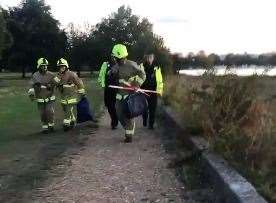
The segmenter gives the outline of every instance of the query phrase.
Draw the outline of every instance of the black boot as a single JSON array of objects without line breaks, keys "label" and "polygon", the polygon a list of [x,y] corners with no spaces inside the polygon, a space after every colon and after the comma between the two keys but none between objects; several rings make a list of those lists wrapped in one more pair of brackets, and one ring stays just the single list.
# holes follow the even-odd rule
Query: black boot
[{"label": "black boot", "polygon": [[65,133],[66,132],[70,130],[71,128],[71,126],[65,125],[63,125],[63,129]]},{"label": "black boot", "polygon": [[147,120],[144,120],[143,118],[143,126],[146,127],[147,127]]},{"label": "black boot", "polygon": [[112,120],[111,123],[111,129],[113,130],[117,129],[118,123],[118,121],[114,120]]},{"label": "black boot", "polygon": [[70,124],[70,128],[72,129],[76,126],[76,122],[75,121],[71,121]]},{"label": "black boot", "polygon": [[43,129],[42,132],[42,134],[48,134],[49,132],[49,130],[47,129]]},{"label": "black boot", "polygon": [[111,125],[111,129],[113,130],[117,129],[118,123],[116,123],[112,122]]},{"label": "black boot", "polygon": [[126,136],[124,142],[127,143],[131,143],[132,141],[132,136]]},{"label": "black boot", "polygon": [[55,127],[51,126],[49,127],[48,128],[49,132],[52,133],[54,132],[54,128]]}]

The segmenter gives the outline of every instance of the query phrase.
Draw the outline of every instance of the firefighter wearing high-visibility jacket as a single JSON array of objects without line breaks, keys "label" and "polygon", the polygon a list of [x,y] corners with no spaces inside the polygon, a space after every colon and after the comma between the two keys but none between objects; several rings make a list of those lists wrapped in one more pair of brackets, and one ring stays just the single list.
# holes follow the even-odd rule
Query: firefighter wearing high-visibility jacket
[{"label": "firefighter wearing high-visibility jacket", "polygon": [[111,68],[117,62],[113,61],[116,60],[112,57],[110,60],[103,63],[100,69],[98,80],[98,82],[103,89],[104,87],[104,103],[107,109],[111,119],[111,128],[115,130],[118,124],[118,119],[115,106],[116,100],[116,95],[117,91],[118,90],[107,87],[110,85],[117,85],[117,83],[110,74]]},{"label": "firefighter wearing high-visibility jacket", "polygon": [[154,129],[155,118],[155,114],[157,105],[157,99],[159,94],[161,97],[163,93],[163,79],[162,75],[161,68],[154,64],[154,60],[155,58],[154,54],[148,54],[150,55],[145,55],[144,58],[143,62],[141,66],[144,70],[146,74],[146,79],[142,86],[143,89],[152,90],[157,91],[158,95],[157,94],[152,94],[151,93],[149,97],[147,97],[148,105],[148,111],[146,111],[143,115],[143,124],[146,128],[147,125],[149,129]]},{"label": "firefighter wearing high-visibility jacket", "polygon": [[[116,44],[112,50],[112,54],[116,61],[116,65],[113,66],[111,70],[111,74],[116,76],[120,86],[125,86],[140,87],[143,83],[146,78],[145,71],[136,64],[138,63],[128,60],[127,61],[128,52],[126,46],[120,44]],[[135,123],[134,119],[128,118],[125,113],[124,108],[125,103],[124,100],[129,96],[130,92],[120,89],[116,95],[116,109],[119,120],[121,124],[125,130],[125,143],[132,142],[132,137],[135,131]]]},{"label": "firefighter wearing high-visibility jacket", "polygon": [[48,61],[44,58],[40,58],[37,62],[37,67],[38,71],[33,74],[31,80],[32,89],[31,87],[28,92],[28,93],[31,99],[32,100],[37,102],[42,124],[42,132],[45,133],[53,132],[54,130],[54,103],[55,99],[54,92],[54,88],[57,83],[59,80],[52,72],[48,71],[47,67],[48,65]]},{"label": "firefighter wearing high-visibility jacket", "polygon": [[82,81],[77,75],[77,74],[69,70],[69,65],[67,61],[62,58],[57,61],[57,65],[59,69],[59,73],[58,76],[60,81],[59,82],[58,88],[61,94],[61,103],[64,114],[63,125],[64,131],[67,131],[73,128],[76,124],[76,119],[74,111],[74,108],[82,96],[85,96],[85,92],[84,85]]}]

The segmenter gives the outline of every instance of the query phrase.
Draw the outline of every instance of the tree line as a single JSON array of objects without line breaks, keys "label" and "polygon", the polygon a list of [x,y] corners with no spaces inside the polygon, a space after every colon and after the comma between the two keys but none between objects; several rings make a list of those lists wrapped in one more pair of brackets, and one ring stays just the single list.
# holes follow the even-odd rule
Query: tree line
[{"label": "tree line", "polygon": [[144,54],[153,53],[157,56],[157,65],[161,66],[164,72],[176,72],[180,69],[190,68],[207,67],[218,65],[276,65],[276,54],[262,54],[258,56],[254,56],[247,54],[229,54],[223,57],[216,54],[211,54],[207,55],[203,50],[195,54],[190,52],[186,57],[179,54],[172,54],[168,48],[164,45],[164,40],[153,32],[153,25],[146,19],[133,14],[131,8],[123,6],[105,18],[95,25],[87,25],[85,29],[80,29],[73,24],[69,24],[67,28],[62,29],[58,20],[53,17],[50,6],[46,4],[44,0],[22,0],[18,6],[12,7],[6,10],[0,7],[0,69],[6,69],[10,71],[22,71],[22,76],[25,77],[25,71],[31,72],[35,71],[37,58],[42,57],[46,57],[50,63],[50,69],[54,71],[56,60],[64,56],[69,62],[73,70],[79,71],[84,70],[97,70],[103,61],[110,59],[111,50],[114,44],[119,43],[125,44],[129,50],[129,58],[140,63]]},{"label": "tree line", "polygon": [[78,29],[74,24],[70,24],[67,28],[61,29],[60,22],[53,17],[50,6],[46,4],[44,0],[23,0],[18,6],[7,9],[0,8],[0,25],[2,29],[0,29],[0,69],[4,68],[10,71],[22,71],[22,76],[25,77],[25,71],[35,71],[37,58],[44,57],[48,59],[50,63],[50,69],[55,70],[55,64],[57,60],[62,57],[67,58],[73,69],[77,71],[84,69],[93,71],[98,69],[102,62],[110,58],[112,47],[117,43],[123,43],[129,48],[129,58],[141,63],[143,55],[149,53],[155,53],[158,59],[157,63],[161,65],[166,72],[172,65],[169,49],[165,47],[163,39],[153,32],[153,25],[146,19],[133,14],[131,8],[122,6],[115,12],[104,18],[97,25],[89,25],[83,30]]},{"label": "tree line", "polygon": [[173,54],[171,55],[173,63],[174,70],[177,71],[181,69],[196,68],[206,68],[214,66],[221,66],[219,65],[228,66],[240,66],[245,65],[268,66],[276,66],[276,53],[266,53],[258,55],[251,55],[246,53],[242,54],[235,54],[231,53],[223,56],[218,55],[213,53],[208,55],[203,51],[200,51],[196,54],[195,54],[191,52],[185,56],[185,57],[180,54]]}]

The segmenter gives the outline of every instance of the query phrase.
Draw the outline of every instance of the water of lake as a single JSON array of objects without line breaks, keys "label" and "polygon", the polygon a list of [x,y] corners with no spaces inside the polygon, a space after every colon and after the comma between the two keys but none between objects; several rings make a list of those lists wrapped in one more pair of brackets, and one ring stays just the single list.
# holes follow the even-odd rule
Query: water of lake
[{"label": "water of lake", "polygon": [[[215,74],[219,76],[230,74],[235,74],[239,76],[248,76],[256,74],[257,75],[276,76],[276,67],[258,66],[238,66],[230,68],[226,68],[226,66],[216,66],[215,69]],[[207,69],[188,69],[184,70],[180,70],[179,73],[179,74],[183,74],[193,76],[199,76],[203,75],[206,70]]]}]

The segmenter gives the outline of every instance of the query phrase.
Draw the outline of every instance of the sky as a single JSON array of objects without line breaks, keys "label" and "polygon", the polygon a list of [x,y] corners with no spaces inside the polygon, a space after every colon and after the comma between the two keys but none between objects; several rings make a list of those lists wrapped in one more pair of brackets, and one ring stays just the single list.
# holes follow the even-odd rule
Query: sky
[{"label": "sky", "polygon": [[[164,38],[166,46],[173,52],[181,53],[185,55],[190,52],[196,53],[202,49],[207,53],[227,54],[228,53],[244,53],[257,54],[276,51],[276,0],[171,0],[167,1],[155,0],[101,0],[97,1],[87,0],[79,0],[75,1],[63,0],[45,0],[46,4],[51,6],[53,16],[60,21],[62,26],[65,27],[71,22],[82,25],[88,23],[93,25],[99,22],[103,18],[115,11],[122,5],[130,6],[135,14],[141,17],[147,17],[154,26],[154,32]],[[21,0],[0,0],[0,5],[5,8],[18,5]]]}]

